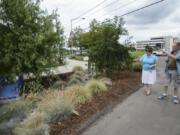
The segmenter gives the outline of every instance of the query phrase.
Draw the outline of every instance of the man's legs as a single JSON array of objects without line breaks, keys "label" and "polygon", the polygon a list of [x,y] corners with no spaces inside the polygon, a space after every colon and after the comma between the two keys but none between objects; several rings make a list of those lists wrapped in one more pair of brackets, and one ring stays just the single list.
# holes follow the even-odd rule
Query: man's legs
[{"label": "man's legs", "polygon": [[168,86],[164,86],[163,92],[167,95]]},{"label": "man's legs", "polygon": [[178,94],[178,88],[174,88],[174,96],[177,96]]},{"label": "man's legs", "polygon": [[176,104],[178,104],[178,96],[177,98],[178,92],[178,87],[175,87],[174,90],[173,102]]},{"label": "man's legs", "polygon": [[162,95],[157,98],[159,99],[163,99],[168,96],[167,95],[168,86],[164,86],[163,93]]}]

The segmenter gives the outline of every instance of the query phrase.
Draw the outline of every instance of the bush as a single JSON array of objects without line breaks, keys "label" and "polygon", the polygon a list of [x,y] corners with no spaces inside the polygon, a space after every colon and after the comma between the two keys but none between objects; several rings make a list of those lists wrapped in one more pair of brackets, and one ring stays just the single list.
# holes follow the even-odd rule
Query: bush
[{"label": "bush", "polygon": [[84,60],[83,56],[79,56],[75,58],[77,59],[75,60],[83,61]]},{"label": "bush", "polygon": [[74,66],[72,70],[72,72],[83,71],[84,71],[83,67],[81,66]]},{"label": "bush", "polygon": [[111,86],[112,86],[112,82],[110,78],[104,77],[100,77],[99,80],[105,84]]},{"label": "bush", "polygon": [[71,77],[71,80],[75,79],[81,81],[79,82],[83,82],[84,81],[82,76],[81,76],[77,74],[73,74]]},{"label": "bush", "polygon": [[86,85],[85,87],[88,89],[89,89],[89,90],[92,94],[104,92],[108,90],[106,86],[102,81],[94,80],[90,80]]},{"label": "bush", "polygon": [[133,71],[140,72],[142,71],[142,64],[137,62],[135,63],[133,63]]},{"label": "bush", "polygon": [[77,85],[82,85],[83,84],[82,81],[79,80],[75,78],[73,78],[69,81],[68,86]]},{"label": "bush", "polygon": [[91,101],[89,100],[93,97],[92,96],[91,92],[87,89],[83,87],[77,85],[73,85],[75,86],[68,87],[65,93],[67,93],[65,94],[69,96],[67,97],[71,97],[72,101],[76,104],[75,105],[79,104],[83,104],[88,101]]},{"label": "bush", "polygon": [[68,57],[70,58],[68,59],[76,59],[76,57],[72,55]]},{"label": "bush", "polygon": [[77,71],[73,74],[75,75],[82,76],[84,75],[84,72],[82,71]]},{"label": "bush", "polygon": [[63,90],[67,85],[68,84],[64,81],[60,80],[58,81],[57,81],[53,84],[52,89],[58,89]]},{"label": "bush", "polygon": [[16,135],[49,135],[49,131],[50,127],[49,126],[46,122],[47,117],[45,113],[41,113],[37,111],[36,111],[32,113],[31,114],[27,119],[26,119],[22,122],[21,122],[19,126],[15,128],[16,129],[12,132]]},{"label": "bush", "polygon": [[74,107],[74,105],[71,99],[71,98],[68,97],[64,95],[64,93],[60,91],[52,91],[54,92],[50,92],[45,95],[42,99],[42,100],[38,105],[40,111],[45,112],[46,112],[46,113],[48,117],[47,121],[50,122],[65,120],[67,118],[72,114]]},{"label": "bush", "polygon": [[130,52],[131,57],[134,58],[134,59],[139,57],[146,53],[143,49],[142,51],[140,51]]},{"label": "bush", "polygon": [[24,119],[28,116],[30,111],[35,107],[31,101],[29,100],[20,100],[22,101],[18,101],[14,103],[11,103],[3,105],[0,109],[0,133],[7,133],[12,131],[15,127],[16,126]]}]

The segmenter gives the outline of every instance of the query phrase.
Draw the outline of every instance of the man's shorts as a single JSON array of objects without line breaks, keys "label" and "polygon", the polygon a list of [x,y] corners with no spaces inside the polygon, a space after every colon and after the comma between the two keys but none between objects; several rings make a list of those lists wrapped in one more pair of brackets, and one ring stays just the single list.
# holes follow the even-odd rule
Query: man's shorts
[{"label": "man's shorts", "polygon": [[164,84],[165,86],[169,86],[171,83],[172,81],[174,88],[178,88],[180,85],[178,77],[178,73],[177,70],[168,70],[168,73],[166,73],[165,78],[165,83]]}]

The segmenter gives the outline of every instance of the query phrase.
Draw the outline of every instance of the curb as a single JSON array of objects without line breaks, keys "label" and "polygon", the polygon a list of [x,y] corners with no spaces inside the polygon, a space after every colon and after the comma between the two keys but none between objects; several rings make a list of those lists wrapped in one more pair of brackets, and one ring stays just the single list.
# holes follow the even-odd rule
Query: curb
[{"label": "curb", "polygon": [[97,121],[101,119],[99,118],[101,118],[110,112],[118,105],[125,99],[129,96],[136,92],[141,88],[144,86],[142,84],[138,86],[134,89],[125,94],[125,97],[112,105],[106,108],[96,115],[90,120],[83,125],[85,126],[83,126],[78,130],[77,135],[80,135],[90,127]]}]

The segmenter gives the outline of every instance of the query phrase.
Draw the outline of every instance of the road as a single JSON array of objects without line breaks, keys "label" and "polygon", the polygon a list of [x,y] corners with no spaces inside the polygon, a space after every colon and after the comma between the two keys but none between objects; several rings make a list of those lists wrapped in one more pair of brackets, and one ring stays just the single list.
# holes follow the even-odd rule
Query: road
[{"label": "road", "polygon": [[145,96],[145,87],[142,88],[135,93],[130,96],[125,100],[117,106],[108,114],[103,117],[86,130],[83,134],[84,135],[180,135],[180,103],[176,105],[172,101],[172,89],[173,91],[172,85],[170,88],[168,92],[168,98],[165,100],[161,101],[156,98],[161,94],[163,86],[164,70],[165,63],[164,60],[165,58],[160,57],[162,58],[157,59],[159,60],[159,65],[157,71],[157,81],[155,85],[153,85],[152,92],[152,93],[149,97]]}]

